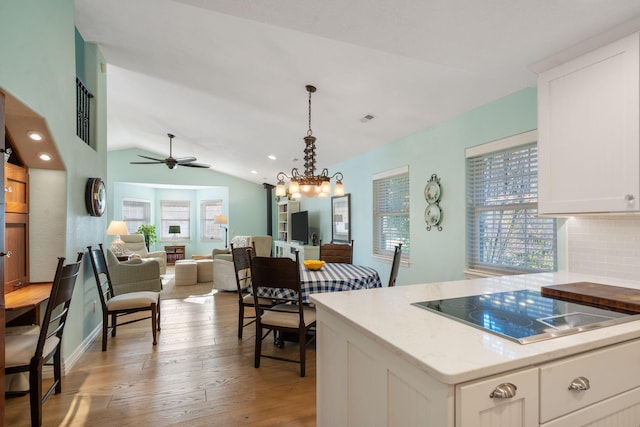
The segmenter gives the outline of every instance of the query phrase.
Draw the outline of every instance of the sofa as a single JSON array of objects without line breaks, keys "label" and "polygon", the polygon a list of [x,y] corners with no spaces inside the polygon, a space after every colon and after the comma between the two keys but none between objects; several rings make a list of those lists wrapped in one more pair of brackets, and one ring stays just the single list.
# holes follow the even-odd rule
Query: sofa
[{"label": "sofa", "polygon": [[160,276],[160,265],[154,258],[146,261],[136,258],[126,261],[120,262],[111,250],[107,249],[105,254],[107,266],[112,283],[115,295],[140,291],[149,291],[160,292],[162,289],[162,284]]},{"label": "sofa", "polygon": [[[237,287],[232,255],[229,253],[227,254],[215,254],[213,257],[213,289],[229,291],[237,291]],[[237,236],[231,239],[231,244],[235,247],[249,247],[255,244],[256,256],[271,256],[272,246],[272,236],[264,235],[266,236]]]},{"label": "sofa", "polygon": [[143,234],[120,235],[121,240],[125,243],[126,253],[134,253],[144,260],[155,260],[158,262],[160,269],[160,274],[166,274],[166,251],[155,251],[149,252],[146,246]]}]

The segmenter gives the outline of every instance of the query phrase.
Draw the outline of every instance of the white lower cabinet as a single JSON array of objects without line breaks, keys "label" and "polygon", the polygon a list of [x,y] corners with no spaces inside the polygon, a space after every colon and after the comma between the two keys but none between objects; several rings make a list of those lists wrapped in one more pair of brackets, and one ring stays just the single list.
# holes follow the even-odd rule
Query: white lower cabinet
[{"label": "white lower cabinet", "polygon": [[487,426],[522,427],[538,425],[538,368],[531,368],[526,370],[460,385],[456,386],[456,426]]},{"label": "white lower cabinet", "polygon": [[625,342],[517,370],[458,384],[445,384],[435,379],[396,349],[370,336],[341,316],[337,316],[317,305],[318,321],[317,344],[317,423],[319,427],[347,426],[506,427],[636,427],[640,426],[640,340]]}]

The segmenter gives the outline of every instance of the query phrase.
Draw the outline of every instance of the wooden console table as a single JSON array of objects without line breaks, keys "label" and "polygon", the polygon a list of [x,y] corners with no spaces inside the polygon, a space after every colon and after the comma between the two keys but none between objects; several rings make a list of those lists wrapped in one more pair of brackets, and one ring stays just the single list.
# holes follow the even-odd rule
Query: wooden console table
[{"label": "wooden console table", "polygon": [[171,245],[169,246],[164,246],[165,252],[166,252],[167,260],[166,259],[167,264],[175,264],[175,261],[185,259],[185,245]]}]

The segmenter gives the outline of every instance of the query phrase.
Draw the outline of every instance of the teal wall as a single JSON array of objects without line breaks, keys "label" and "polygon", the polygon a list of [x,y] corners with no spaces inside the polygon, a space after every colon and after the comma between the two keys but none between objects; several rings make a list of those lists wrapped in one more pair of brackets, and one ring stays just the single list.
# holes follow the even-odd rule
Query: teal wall
[{"label": "teal wall", "polygon": [[[199,218],[199,201],[212,199],[219,194],[223,200],[223,210],[228,216],[228,238],[237,235],[263,235],[267,233],[266,206],[266,195],[262,185],[253,183],[208,169],[180,167],[170,171],[165,165],[132,165],[128,162],[136,161],[138,154],[157,157],[158,154],[135,149],[108,152],[108,175],[107,188],[118,188],[119,184],[126,183],[195,186],[202,186],[223,189],[215,192],[189,192],[183,189],[175,193],[177,199],[187,200],[183,197],[189,197],[194,207],[194,218]],[[107,215],[110,219],[121,219],[121,210],[122,198],[134,197],[124,191],[108,192]],[[225,242],[201,242],[197,239],[187,244],[187,255],[208,253],[215,247],[223,247]],[[154,211],[155,225],[159,228],[159,200],[168,198],[167,193],[158,192],[154,198]]]},{"label": "teal wall", "polygon": [[[60,222],[46,223],[47,227],[63,229],[61,250],[44,251],[48,254],[31,260],[31,270],[50,265],[54,267],[59,255],[75,260],[76,252],[86,250],[86,245],[94,245],[103,240],[106,227],[106,218],[89,217],[84,204],[85,185],[89,177],[106,177],[106,79],[99,69],[104,60],[98,49],[91,45],[85,45],[84,73],[95,96],[94,103],[97,125],[94,130],[96,142],[92,149],[76,136],[76,114],[75,84],[76,70],[75,53],[74,0],[25,0],[20,1],[3,1],[0,10],[0,90],[12,95],[44,118],[65,166],[64,178],[49,183],[40,181],[36,193],[47,193],[46,185],[64,185],[66,197],[59,197],[55,202],[57,206],[44,206],[32,198],[30,209],[35,214],[30,217],[47,217],[46,210],[63,211]],[[96,286],[87,259],[78,279],[64,336],[63,356],[66,360],[94,330],[101,320],[100,311],[93,312],[93,303],[97,298]],[[50,242],[45,237],[32,235],[32,241],[45,248]],[[44,228],[42,224],[32,225],[31,230]],[[52,193],[57,194],[57,187]],[[44,175],[36,172],[36,176]]]},{"label": "teal wall", "polygon": [[[537,128],[537,110],[536,89],[528,88],[461,115],[457,117],[362,155],[329,167],[330,173],[343,172],[345,191],[351,194],[351,231],[354,242],[354,262],[376,268],[385,283],[388,279],[390,264],[372,257],[372,233],[373,229],[372,212],[372,175],[402,166],[409,165],[411,209],[410,215],[411,231],[411,250],[409,267],[400,267],[397,284],[407,284],[462,279],[465,264],[465,148],[477,145],[532,130]],[[424,211],[427,205],[424,196],[424,188],[432,174],[437,174],[441,181],[443,194],[440,205],[443,212],[442,231],[433,230],[427,232],[424,220]],[[301,199],[301,209],[313,211],[319,220],[320,234],[324,242],[331,239],[330,210],[330,199]]]},{"label": "teal wall", "polygon": [[[222,200],[223,214],[228,215],[229,197],[228,187],[213,187],[193,189],[189,187],[170,189],[156,188],[138,184],[122,183],[116,182],[113,187],[114,200],[113,219],[122,219],[122,202],[126,199],[131,199],[149,201],[151,208],[151,223],[156,225],[157,230],[158,242],[150,246],[150,250],[163,250],[163,245],[179,244],[185,245],[186,257],[190,258],[193,254],[210,254],[213,248],[223,248],[225,244],[224,238],[220,241],[202,240],[200,223],[201,219],[200,203],[204,201],[217,200]],[[161,222],[160,202],[164,200],[174,200],[189,201],[191,209],[191,238],[187,240],[161,240],[160,226]],[[232,227],[234,222],[230,217],[228,227]],[[129,230],[131,234],[137,230]]]}]

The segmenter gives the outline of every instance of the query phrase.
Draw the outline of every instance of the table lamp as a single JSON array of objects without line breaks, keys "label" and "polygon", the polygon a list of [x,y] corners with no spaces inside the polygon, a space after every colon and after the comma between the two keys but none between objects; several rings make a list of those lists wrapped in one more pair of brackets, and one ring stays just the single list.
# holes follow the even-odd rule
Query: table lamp
[{"label": "table lamp", "polygon": [[[219,215],[214,217],[214,223],[217,224],[227,224],[228,220],[226,215]],[[225,248],[227,248],[227,238],[228,228],[226,227],[222,227],[225,231]]]},{"label": "table lamp", "polygon": [[120,238],[120,235],[125,235],[129,234],[127,228],[125,221],[117,221],[113,220],[109,225],[106,232],[107,235],[114,235],[117,237],[113,241],[111,245],[111,250],[114,254],[119,255],[124,253],[126,249],[125,244]]},{"label": "table lamp", "polygon": [[181,233],[181,229],[180,225],[170,225],[169,228],[169,234],[172,234],[172,239],[175,240],[175,235]]}]

